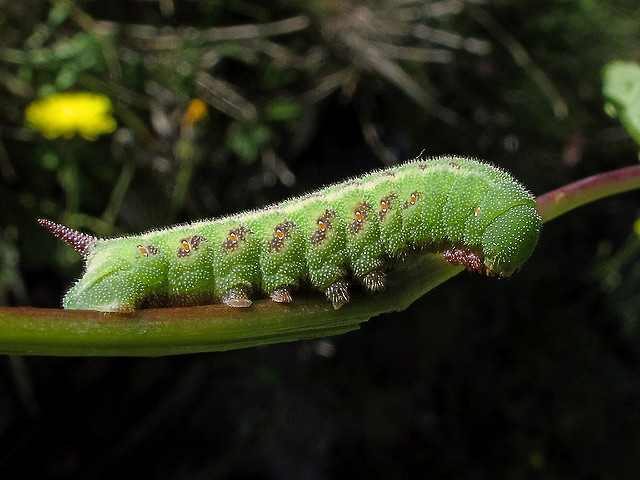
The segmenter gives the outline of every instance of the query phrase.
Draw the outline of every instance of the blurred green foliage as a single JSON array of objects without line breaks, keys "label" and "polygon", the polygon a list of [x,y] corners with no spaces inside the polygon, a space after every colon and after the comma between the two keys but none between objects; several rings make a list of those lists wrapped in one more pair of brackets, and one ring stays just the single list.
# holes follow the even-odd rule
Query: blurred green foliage
[{"label": "blurred green foliage", "polygon": [[602,73],[603,81],[603,95],[609,101],[605,105],[605,110],[611,117],[618,117],[629,134],[639,145],[640,143],[640,64],[628,61],[612,61],[605,66]]},{"label": "blurred green foliage", "polygon": [[[457,153],[477,156],[505,167],[538,195],[584,176],[637,162],[637,144],[604,111],[600,71],[610,60],[640,61],[640,12],[636,0],[481,2],[457,0],[415,2],[285,1],[25,1],[0,3],[0,304],[54,307],[81,267],[77,255],[40,230],[35,220],[43,216],[98,235],[116,235],[255,207],[419,154]],[[521,273],[506,283],[463,274],[432,292],[403,313],[374,319],[358,332],[329,339],[212,355],[158,359],[15,359],[2,365],[0,376],[0,473],[8,478],[31,473],[49,478],[137,476],[160,478],[416,478],[635,478],[640,467],[640,362],[637,237],[632,226],[638,215],[637,193],[595,203],[544,226],[539,247]],[[92,91],[110,97],[119,129],[92,142],[80,138],[49,140],[27,127],[23,113],[30,103],[60,91]],[[191,122],[186,115],[194,98],[206,102],[209,115]]]}]

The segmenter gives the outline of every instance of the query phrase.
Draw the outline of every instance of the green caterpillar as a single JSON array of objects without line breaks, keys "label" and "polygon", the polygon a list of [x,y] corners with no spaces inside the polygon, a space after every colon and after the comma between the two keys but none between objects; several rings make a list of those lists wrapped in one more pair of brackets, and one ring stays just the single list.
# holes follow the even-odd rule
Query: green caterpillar
[{"label": "green caterpillar", "polygon": [[366,291],[375,292],[385,289],[385,270],[392,267],[393,261],[413,251],[442,253],[447,262],[490,275],[508,277],[530,256],[538,240],[540,223],[533,196],[506,172],[471,158],[447,156],[428,159],[419,158],[398,166],[374,172],[260,209],[222,218],[179,225],[134,236],[102,239],[78,232],[47,220],[38,220],[43,226],[83,254],[86,262],[84,275],[70,288],[63,301],[64,308],[97,310],[107,312],[131,312],[138,308],[208,304],[220,301],[232,307],[250,307],[252,292],[264,292],[275,302],[292,302],[291,291],[303,282],[323,292],[336,310],[349,301],[347,280],[356,280]]}]

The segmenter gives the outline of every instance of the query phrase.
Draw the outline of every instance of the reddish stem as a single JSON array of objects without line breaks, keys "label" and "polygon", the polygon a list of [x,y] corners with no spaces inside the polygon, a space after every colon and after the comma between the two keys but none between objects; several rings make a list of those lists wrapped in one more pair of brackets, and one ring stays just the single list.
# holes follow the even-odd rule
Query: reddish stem
[{"label": "reddish stem", "polygon": [[595,175],[582,179],[539,196],[536,200],[536,207],[542,218],[543,224],[567,212],[585,204],[599,199],[635,189],[640,189],[640,165],[637,165]]}]

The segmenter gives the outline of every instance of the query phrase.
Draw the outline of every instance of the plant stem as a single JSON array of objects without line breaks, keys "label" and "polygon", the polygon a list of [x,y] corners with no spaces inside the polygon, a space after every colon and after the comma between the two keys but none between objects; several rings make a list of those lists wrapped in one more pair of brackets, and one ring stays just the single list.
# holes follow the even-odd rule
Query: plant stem
[{"label": "plant stem", "polygon": [[24,308],[0,308],[0,354],[79,356],[155,356],[228,350],[340,334],[359,328],[359,324],[382,313],[403,310],[428,291],[460,272],[463,267],[454,267],[447,263],[441,255],[427,254],[413,262],[407,268],[390,272],[388,293],[373,296],[354,292],[351,301],[338,310],[334,310],[321,293],[296,296],[292,304],[277,304],[267,299],[254,301],[250,309],[232,308],[220,304],[195,307],[144,309],[129,315],[76,310]]},{"label": "plant stem", "polygon": [[640,188],[640,164],[608,172],[597,174],[574,182],[542,195],[536,199],[536,207],[542,218],[542,222],[545,223],[559,216],[583,205],[606,197]]}]

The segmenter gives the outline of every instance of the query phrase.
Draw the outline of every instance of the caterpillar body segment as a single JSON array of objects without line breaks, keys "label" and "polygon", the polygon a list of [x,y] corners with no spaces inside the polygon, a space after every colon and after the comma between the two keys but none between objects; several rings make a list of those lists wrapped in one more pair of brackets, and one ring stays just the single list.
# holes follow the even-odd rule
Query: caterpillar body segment
[{"label": "caterpillar body segment", "polygon": [[64,297],[63,308],[96,310],[108,312],[130,312],[143,307],[182,306],[222,302],[233,307],[249,307],[253,297],[265,295],[280,304],[293,301],[291,292],[303,284],[324,292],[335,309],[349,301],[348,283],[358,283],[369,292],[384,291],[386,280],[385,271],[394,265],[393,260],[415,250],[442,254],[448,262],[489,275],[508,277],[525,262],[536,245],[540,228],[534,197],[506,172],[477,160],[463,157],[447,156],[428,159],[417,159],[404,164],[345,181],[268,207],[223,218],[176,226],[127,237],[99,239],[43,219],[39,222],[54,234],[72,245],[85,256],[85,272]]}]

